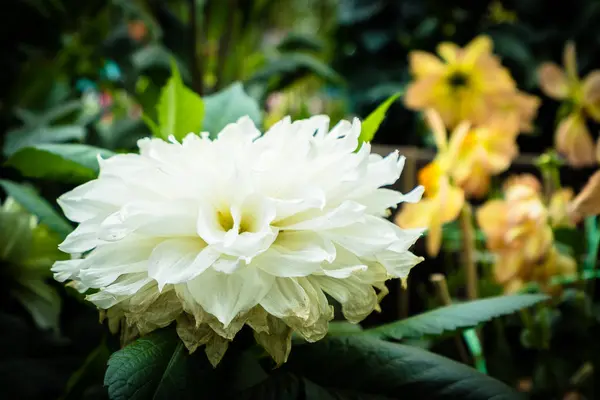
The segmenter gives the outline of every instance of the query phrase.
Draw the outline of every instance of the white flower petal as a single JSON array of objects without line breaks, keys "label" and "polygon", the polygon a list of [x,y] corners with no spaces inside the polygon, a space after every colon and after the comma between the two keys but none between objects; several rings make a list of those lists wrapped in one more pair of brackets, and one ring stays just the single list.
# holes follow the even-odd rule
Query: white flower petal
[{"label": "white flower petal", "polygon": [[174,284],[187,282],[202,273],[214,263],[219,258],[219,253],[198,238],[178,238],[166,240],[156,246],[150,256],[148,263],[148,275],[156,281],[160,291],[167,284]]},{"label": "white flower petal", "polygon": [[51,269],[52,272],[54,272],[54,278],[60,282],[64,282],[69,279],[74,279],[79,275],[80,265],[83,260],[79,259],[75,260],[71,260],[59,261],[55,262]]},{"label": "white flower petal", "polygon": [[106,218],[100,225],[98,236],[101,240],[110,241],[119,240],[135,232],[149,236],[165,237],[176,236],[196,236],[196,215],[197,209],[193,203],[186,201],[178,201],[156,202],[137,202],[128,204]]},{"label": "white flower petal", "polygon": [[233,319],[240,313],[248,310],[257,305],[270,290],[275,278],[255,268],[248,267],[239,269],[234,274],[227,274],[208,269],[203,273],[187,283],[188,289],[195,300],[208,312],[213,315],[226,327],[230,324]]},{"label": "white flower petal", "polygon": [[351,277],[345,279],[341,279],[329,277],[321,277],[316,276],[308,278],[318,285],[328,294],[338,301],[342,306],[342,311],[345,317],[351,322],[359,322],[372,312],[378,305],[377,295],[372,285],[360,282],[358,279]]},{"label": "white flower petal", "polygon": [[377,259],[386,269],[390,275],[399,278],[404,278],[408,277],[410,270],[419,263],[424,260],[423,257],[419,257],[409,252],[405,251],[401,252],[385,251],[376,255]]},{"label": "white flower petal", "polygon": [[318,230],[331,229],[350,225],[364,218],[364,214],[365,206],[351,201],[345,201],[338,207],[323,214],[319,214],[313,213],[313,216],[307,216],[305,220],[298,221],[298,216],[292,221],[281,221],[277,224],[280,228],[288,230]]},{"label": "white flower petal", "polygon": [[100,308],[105,309],[112,307],[127,297],[135,294],[152,281],[152,279],[147,277],[147,274],[132,274],[124,276],[117,282],[106,288],[96,293],[86,296],[86,299],[90,301]]},{"label": "white flower petal", "polygon": [[64,252],[74,254],[79,253],[83,253],[92,249],[105,242],[98,238],[98,225],[102,219],[92,219],[78,225],[76,229],[68,235],[63,242],[58,245],[59,249]]},{"label": "white flower petal", "polygon": [[309,231],[286,231],[279,234],[276,241],[271,248],[287,258],[302,260],[310,262],[327,262],[331,263],[336,257],[336,249],[332,242],[318,233]]},{"label": "white flower petal", "polygon": [[303,319],[307,319],[310,314],[311,301],[316,300],[310,298],[301,285],[295,279],[277,278],[272,286],[270,291],[260,300],[260,305],[270,314],[276,317],[281,318],[293,316]]}]

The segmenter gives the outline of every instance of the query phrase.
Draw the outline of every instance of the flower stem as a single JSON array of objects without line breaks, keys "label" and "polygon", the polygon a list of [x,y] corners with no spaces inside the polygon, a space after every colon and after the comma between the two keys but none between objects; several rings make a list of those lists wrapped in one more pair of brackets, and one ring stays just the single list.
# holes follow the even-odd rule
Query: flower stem
[{"label": "flower stem", "polygon": [[[447,284],[444,274],[434,274],[430,276],[430,281],[434,284],[437,294],[439,301],[445,306],[449,305],[452,303]],[[458,335],[455,336],[455,344],[461,360],[466,364],[471,364],[466,348],[459,333]]]},{"label": "flower stem", "polygon": [[477,267],[475,259],[475,234],[472,222],[472,213],[470,203],[465,203],[460,215],[460,224],[462,232],[463,248],[462,259],[466,274],[466,287],[467,297],[470,301],[478,298],[478,276]]},{"label": "flower stem", "polygon": [[191,35],[190,57],[191,63],[192,87],[197,94],[202,95],[203,93],[203,65],[199,61],[197,51],[198,53],[198,46],[201,39],[202,32],[198,28],[196,0],[189,0],[190,27]]}]

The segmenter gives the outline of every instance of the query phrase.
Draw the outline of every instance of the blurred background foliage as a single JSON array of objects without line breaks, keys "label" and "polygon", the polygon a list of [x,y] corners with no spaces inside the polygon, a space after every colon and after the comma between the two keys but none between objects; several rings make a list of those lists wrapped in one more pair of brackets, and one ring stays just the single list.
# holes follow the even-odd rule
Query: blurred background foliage
[{"label": "blurred background foliage", "polygon": [[[1,66],[0,83],[0,139],[3,162],[22,148],[60,143],[84,143],[117,152],[133,150],[137,139],[151,134],[143,118],[156,119],[155,105],[161,89],[171,74],[171,60],[175,60],[185,84],[207,99],[241,81],[245,92],[258,103],[266,128],[286,115],[299,118],[318,113],[328,113],[333,121],[352,116],[365,117],[392,94],[404,91],[410,79],[407,54],[415,49],[433,52],[440,41],[450,41],[462,46],[483,32],[493,38],[494,50],[511,72],[520,89],[543,98],[533,133],[519,136],[519,147],[523,153],[540,154],[552,146],[559,104],[544,97],[538,86],[537,67],[544,61],[560,62],[566,41],[575,41],[581,75],[600,65],[600,2],[593,0],[483,0],[479,1],[409,0],[5,0],[0,15]],[[36,269],[40,254],[58,239],[45,236],[44,229],[5,202],[0,217],[3,232],[16,230],[31,247],[25,252],[30,258],[13,260],[3,245],[3,272],[19,263],[30,266],[27,271],[45,298],[28,298],[27,284],[5,279],[0,320],[0,375],[7,390],[20,392],[19,398],[103,398],[102,377],[109,350],[119,347],[97,324],[97,314],[73,288],[64,288]],[[485,332],[486,348],[496,349],[490,355],[490,371],[510,383],[534,371],[533,380],[541,398],[571,385],[566,377],[585,362],[588,349],[600,353],[590,338],[599,333],[599,310],[592,303],[583,308],[576,304],[591,300],[566,291],[564,304],[551,315],[536,315],[553,328],[560,353],[541,352],[547,363],[536,363],[539,349],[532,346],[520,353],[521,360],[505,360],[504,348],[522,343],[519,318],[507,322],[507,335],[498,335],[494,326]],[[398,101],[392,105],[374,143],[424,147],[432,145],[420,115],[408,110]],[[451,225],[444,229],[446,252],[415,270],[415,280],[425,280],[442,265],[457,265],[454,252],[461,247],[458,227]],[[29,177],[43,196],[51,200],[96,172],[82,169],[57,183]],[[402,308],[393,290],[382,306],[385,312],[368,320],[367,324],[395,319]],[[26,312],[32,301],[43,301],[51,320],[42,320]],[[563,180],[578,188],[589,170],[563,172]],[[411,291],[411,313],[429,307],[422,300],[421,286]],[[447,279],[453,291],[464,281],[459,271]],[[23,180],[15,169],[2,168],[2,178]],[[481,293],[488,295],[498,294],[499,287],[482,283]],[[435,345],[456,358],[453,341]],[[235,100],[222,94],[219,103],[224,109]],[[535,167],[515,166],[510,172]],[[505,361],[516,367],[506,372]],[[577,320],[577,329],[566,329]],[[552,368],[569,372],[555,374]],[[591,125],[595,137],[599,127]],[[574,316],[584,308],[586,315]]]}]

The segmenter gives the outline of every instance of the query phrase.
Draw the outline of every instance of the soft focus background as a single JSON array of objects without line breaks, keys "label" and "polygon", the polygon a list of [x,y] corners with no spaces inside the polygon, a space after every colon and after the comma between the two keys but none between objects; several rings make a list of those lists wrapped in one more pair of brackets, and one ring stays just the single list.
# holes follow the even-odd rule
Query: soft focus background
[{"label": "soft focus background", "polygon": [[[590,82],[588,108],[576,94],[561,100],[542,87],[540,68],[549,61],[562,67],[565,48],[570,41],[576,48],[577,72],[581,78],[600,67],[600,2],[593,0],[515,0],[511,1],[379,0],[5,0],[1,11],[0,131],[2,179],[30,183],[54,208],[56,197],[95,174],[93,168],[74,169],[50,154],[29,159],[25,149],[54,143],[82,143],[118,152],[134,151],[137,138],[152,135],[147,120],[156,121],[155,104],[175,62],[185,84],[206,99],[216,95],[225,120],[237,112],[233,104],[251,101],[252,118],[266,128],[288,114],[295,119],[321,113],[330,115],[333,124],[342,118],[365,117],[391,96],[406,92],[416,77],[409,64],[410,53],[419,50],[434,54],[440,42],[451,42],[462,47],[483,34],[493,41],[493,52],[510,73],[520,91],[537,97],[540,105],[531,121],[532,129],[516,138],[520,155],[511,158],[511,166],[495,172],[485,196],[470,199],[475,209],[489,198],[500,198],[506,177],[528,171],[544,182],[547,168],[577,194],[597,167],[597,160],[581,162],[581,148],[565,155],[555,136],[557,125],[575,110],[588,110],[584,125],[595,143],[600,125],[592,107],[600,98],[600,82]],[[17,393],[21,399],[77,398],[105,398],[102,378],[111,338],[98,322],[97,312],[82,300],[76,291],[52,281],[49,266],[62,256],[55,248],[60,239],[46,228],[52,221],[32,221],[19,207],[5,200],[0,225],[0,288],[0,393]],[[600,361],[598,305],[594,300],[592,282],[575,279],[550,294],[556,297],[555,306],[542,312],[518,315],[486,325],[482,338],[488,373],[537,398],[594,399],[595,361]],[[418,241],[415,252],[427,259],[412,271],[407,290],[393,280],[381,312],[366,319],[364,327],[405,318],[440,304],[430,274],[444,273],[452,298],[468,298],[461,262],[463,235],[457,220],[445,224],[441,251],[426,257],[426,242]],[[373,141],[375,151],[385,155],[397,148],[408,157],[406,168],[396,188],[405,192],[419,183],[418,171],[435,157],[435,139],[419,108],[407,106],[403,95],[391,105]],[[554,241],[579,264],[582,259],[595,272],[597,243],[596,221],[591,219],[554,231]],[[493,264],[484,233],[478,226],[474,233],[481,277],[477,296],[484,297],[511,291],[486,271]],[[414,342],[467,364],[453,336]],[[32,243],[31,248],[16,250],[15,243]],[[535,276],[521,283],[546,283]],[[213,130],[223,126],[215,119]]]}]

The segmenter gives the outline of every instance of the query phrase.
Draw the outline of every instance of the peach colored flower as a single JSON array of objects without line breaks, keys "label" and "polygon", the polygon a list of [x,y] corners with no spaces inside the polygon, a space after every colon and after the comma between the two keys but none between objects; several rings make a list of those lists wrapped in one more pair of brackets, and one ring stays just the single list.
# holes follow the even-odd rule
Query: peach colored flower
[{"label": "peach colored flower", "polygon": [[[486,237],[488,249],[495,254],[494,275],[497,282],[504,287],[505,292],[510,293],[518,290],[528,282],[538,282],[544,289],[548,289],[549,281],[552,276],[576,272],[575,262],[570,257],[560,254],[553,244],[554,237],[551,225],[552,211],[543,202],[540,183],[534,176],[526,174],[510,178],[506,183],[504,189],[504,199],[494,199],[487,202],[476,212],[477,221]],[[558,192],[555,202],[563,201],[568,192]]]},{"label": "peach colored flower", "polygon": [[594,164],[596,160],[592,137],[586,125],[586,116],[600,123],[600,70],[591,71],[582,81],[578,76],[575,47],[571,41],[565,47],[563,55],[564,70],[554,63],[549,62],[542,65],[538,71],[540,87],[545,94],[553,99],[566,101],[571,104],[571,111],[559,124],[555,133],[555,143],[557,150],[565,156],[571,165],[578,167]]},{"label": "peach colored flower", "polygon": [[600,171],[596,171],[590,178],[582,190],[569,205],[569,212],[572,218],[577,221],[583,217],[587,216],[600,214]]}]

